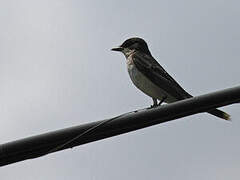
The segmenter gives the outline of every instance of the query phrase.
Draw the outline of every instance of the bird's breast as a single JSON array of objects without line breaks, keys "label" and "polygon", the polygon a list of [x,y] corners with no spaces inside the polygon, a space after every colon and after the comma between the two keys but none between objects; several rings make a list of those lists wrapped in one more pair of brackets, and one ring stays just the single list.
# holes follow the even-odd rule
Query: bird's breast
[{"label": "bird's breast", "polygon": [[135,86],[149,96],[153,98],[160,99],[162,99],[167,93],[158,86],[156,85],[151,81],[142,73],[138,70],[134,64],[129,62],[130,63],[127,63],[128,72],[131,79]]}]

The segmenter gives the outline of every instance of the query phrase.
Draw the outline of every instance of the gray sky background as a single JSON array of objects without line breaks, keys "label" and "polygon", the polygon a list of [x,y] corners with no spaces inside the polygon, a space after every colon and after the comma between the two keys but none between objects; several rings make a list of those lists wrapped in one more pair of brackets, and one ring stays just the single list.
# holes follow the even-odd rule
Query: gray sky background
[{"label": "gray sky background", "polygon": [[[126,0],[116,1],[38,0],[0,0],[0,7],[0,122],[0,143],[4,143],[14,140],[55,130],[115,116],[130,111],[148,106],[152,103],[150,99],[132,85],[128,76],[123,55],[109,51],[112,47],[120,44],[126,39],[133,36],[143,37],[148,43],[152,54],[179,83],[194,96],[234,86],[239,85],[240,33],[240,2],[232,0],[210,0],[194,1],[190,0],[130,1]],[[52,180],[79,179],[92,180],[99,179],[110,180],[135,179],[142,180],[147,179],[210,180],[238,180],[240,175],[240,146],[239,142],[240,130],[240,106],[236,104],[222,108],[232,115],[233,122],[229,123],[204,113],[156,126],[56,153],[43,157],[6,166],[0,169],[1,180],[13,180],[17,179],[32,180]]]}]

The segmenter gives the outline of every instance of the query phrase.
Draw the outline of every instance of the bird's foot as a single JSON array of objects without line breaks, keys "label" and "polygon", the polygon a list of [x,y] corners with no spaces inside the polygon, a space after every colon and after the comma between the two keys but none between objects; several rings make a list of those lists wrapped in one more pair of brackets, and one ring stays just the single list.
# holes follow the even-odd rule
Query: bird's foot
[{"label": "bird's foot", "polygon": [[150,109],[155,108],[159,106],[159,104],[155,104],[151,105],[148,109]]},{"label": "bird's foot", "polygon": [[167,98],[167,96],[164,96],[158,104],[159,107]]}]

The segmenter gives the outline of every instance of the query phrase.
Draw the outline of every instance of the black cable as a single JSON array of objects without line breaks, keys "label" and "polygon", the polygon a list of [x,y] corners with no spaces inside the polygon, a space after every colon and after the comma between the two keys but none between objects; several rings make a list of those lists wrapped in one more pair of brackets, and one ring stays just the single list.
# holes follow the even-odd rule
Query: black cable
[{"label": "black cable", "polygon": [[[124,116],[128,114],[133,113],[134,112],[130,112],[123,114],[104,121],[99,122],[99,123],[94,126],[89,128],[89,129],[86,130],[82,133],[73,138],[72,138],[66,142],[48,151],[45,155],[46,155],[53,152],[57,151],[63,148],[73,142],[79,139],[85,135],[90,133],[97,129],[98,128],[118,118]],[[139,110],[135,110],[137,111],[133,111],[136,112],[141,111]],[[141,110],[143,110],[142,108]]]}]

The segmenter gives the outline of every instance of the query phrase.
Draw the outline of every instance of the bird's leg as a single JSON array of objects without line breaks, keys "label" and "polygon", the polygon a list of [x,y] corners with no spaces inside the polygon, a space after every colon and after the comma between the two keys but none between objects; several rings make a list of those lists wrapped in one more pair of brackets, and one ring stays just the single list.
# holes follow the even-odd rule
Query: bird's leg
[{"label": "bird's leg", "polygon": [[150,108],[153,108],[158,106],[158,104],[157,100],[158,99],[152,98],[153,102],[153,106],[152,104]]},{"label": "bird's leg", "polygon": [[159,107],[167,98],[167,96],[164,96],[158,104]]}]

